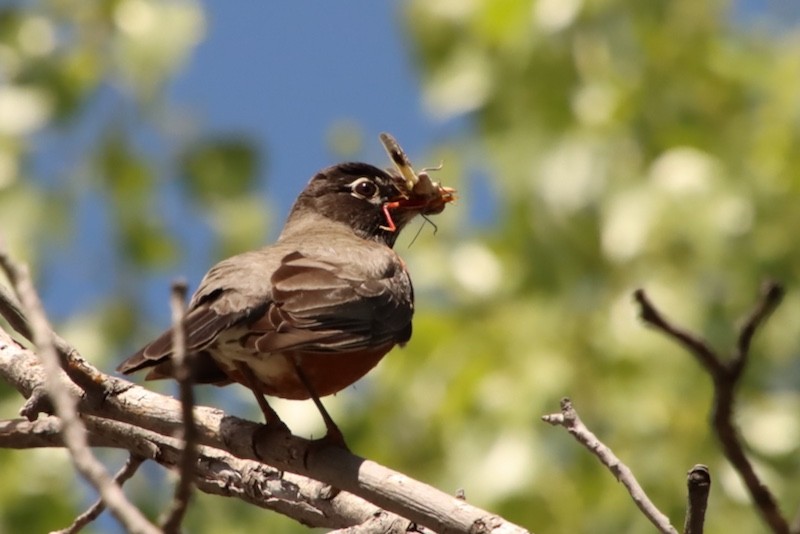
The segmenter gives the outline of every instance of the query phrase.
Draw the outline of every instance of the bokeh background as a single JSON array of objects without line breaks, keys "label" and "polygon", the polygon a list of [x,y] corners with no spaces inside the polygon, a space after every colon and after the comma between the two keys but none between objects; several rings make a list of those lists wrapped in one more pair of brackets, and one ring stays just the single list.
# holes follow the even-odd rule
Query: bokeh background
[{"label": "bokeh background", "polygon": [[[754,359],[740,392],[738,419],[759,470],[774,490],[789,517],[797,512],[800,494],[800,293],[798,289],[800,214],[800,8],[792,1],[485,0],[413,0],[405,2],[203,2],[188,0],[4,0],[0,5],[0,233],[17,257],[32,263],[45,305],[60,333],[106,371],[168,324],[168,286],[182,276],[194,287],[214,261],[273,240],[295,195],[317,169],[349,158],[388,165],[376,134],[392,131],[419,167],[445,164],[435,178],[460,190],[459,202],[429,224],[410,228],[397,247],[409,263],[419,296],[414,337],[363,381],[326,401],[355,451],[449,492],[464,489],[468,500],[538,532],[635,533],[651,530],[620,485],[565,433],[538,421],[571,396],[585,421],[628,463],[651,496],[678,526],[682,524],[686,472],[694,463],[707,463],[714,477],[707,532],[761,532],[763,528],[707,427],[710,383],[687,354],[639,324],[630,293],[643,286],[669,314],[706,335],[720,348],[732,347],[736,326],[767,276],[787,284],[788,298],[755,342]],[[0,451],[0,532],[42,532],[65,527],[95,496],[76,478],[64,451]],[[188,532],[303,532],[307,529],[273,513],[221,498],[197,495],[186,524]],[[155,516],[171,494],[171,477],[153,465],[126,485],[132,498]],[[246,390],[199,388],[201,400],[246,417],[261,417]],[[298,435],[319,436],[323,427],[310,403],[280,402],[275,406]],[[21,398],[0,384],[0,417],[15,418]],[[88,530],[116,533],[115,522],[105,518]],[[124,457],[104,450],[103,457],[114,470]],[[150,386],[171,393],[167,383]]]}]

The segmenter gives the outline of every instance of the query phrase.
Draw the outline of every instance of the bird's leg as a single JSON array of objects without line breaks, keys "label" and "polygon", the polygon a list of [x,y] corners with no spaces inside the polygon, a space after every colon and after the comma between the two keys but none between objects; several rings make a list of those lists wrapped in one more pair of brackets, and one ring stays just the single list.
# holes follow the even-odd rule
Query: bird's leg
[{"label": "bird's leg", "polygon": [[307,390],[312,400],[321,414],[326,427],[326,435],[323,439],[327,442],[337,445],[345,449],[349,450],[346,444],[342,433],[322,403],[314,388],[297,360],[293,357],[287,355],[294,367],[298,377]]},{"label": "bird's leg", "polygon": [[255,396],[258,404],[265,417],[266,421],[269,426],[282,427],[288,431],[288,427],[283,422],[275,411],[268,403],[266,399],[259,389],[257,384],[257,380],[251,368],[245,363],[237,360],[235,364],[242,375],[248,388],[251,389]]}]

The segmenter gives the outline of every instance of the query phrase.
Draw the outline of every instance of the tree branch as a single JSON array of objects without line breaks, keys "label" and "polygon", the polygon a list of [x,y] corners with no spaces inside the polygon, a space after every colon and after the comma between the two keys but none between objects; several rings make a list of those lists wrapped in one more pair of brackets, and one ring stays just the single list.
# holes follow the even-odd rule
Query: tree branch
[{"label": "tree branch", "polygon": [[405,534],[409,532],[423,532],[416,528],[414,524],[400,517],[380,511],[361,524],[332,531],[328,534],[371,534],[375,533],[386,534]]},{"label": "tree branch", "polygon": [[[77,350],[54,332],[50,331],[51,339],[60,359],[61,366],[73,382],[79,386],[86,394],[96,400],[100,401],[110,392],[105,391],[102,376],[93,366],[88,365],[78,353]],[[13,329],[29,341],[34,342],[33,331],[30,323],[17,299],[5,285],[0,284],[0,313]],[[36,396],[28,397],[31,404],[28,408],[35,414],[41,411],[52,414],[52,408],[44,392],[40,390]],[[2,248],[2,241],[0,241],[0,254],[7,263],[10,259]]]},{"label": "tree branch", "polygon": [[[362,524],[378,514],[394,516],[347,492],[332,493],[329,486],[320,482],[279,470],[254,461],[239,459],[228,453],[214,448],[200,446],[198,450],[198,459],[193,468],[193,477],[198,488],[205,493],[240,499],[248,503],[289,516],[310,527],[341,528]],[[93,416],[85,416],[89,442],[92,446],[126,449],[136,456],[154,461],[169,469],[176,469],[180,462],[183,448],[182,441],[128,424]],[[23,449],[41,447],[63,447],[63,440],[60,433],[61,423],[57,417],[42,417],[36,421],[17,420],[0,422],[0,448]]]},{"label": "tree branch", "polygon": [[[70,526],[55,533],[56,534],[75,534],[97,518],[106,509],[105,504],[102,499],[98,499],[87,511],[79,515]],[[144,462],[144,458],[131,454],[125,464],[114,477],[114,480],[120,487],[135,474],[139,467]]]},{"label": "tree branch", "polygon": [[723,366],[716,353],[705,340],[689,331],[675,325],[670,322],[653,306],[643,289],[637,289],[634,293],[634,298],[640,307],[640,317],[647,324],[661,331],[674,340],[695,356],[700,364],[711,374],[722,372]]},{"label": "tree branch", "polygon": [[603,443],[585,426],[568,398],[564,398],[561,402],[561,412],[542,416],[542,420],[554,426],[563,426],[580,443],[588,449],[608,468],[618,481],[623,484],[637,506],[659,531],[665,534],[678,534],[676,529],[671,525],[669,518],[658,509],[647,496],[629,468],[617,457],[610,448]]},{"label": "tree branch", "polygon": [[173,330],[173,347],[172,358],[174,369],[174,374],[179,386],[182,417],[184,442],[179,465],[178,480],[171,505],[160,522],[165,534],[178,534],[189,503],[197,454],[196,448],[197,434],[193,413],[195,403],[192,382],[192,354],[187,353],[184,324],[185,306],[187,287],[185,282],[175,282],[172,287],[170,303],[171,302]]},{"label": "tree branch", "polygon": [[116,518],[131,532],[147,534],[158,534],[158,529],[148,521],[140,511],[127,500],[121,489],[88,447],[84,428],[78,413],[76,399],[68,387],[58,378],[62,371],[60,358],[55,346],[51,329],[45,316],[44,311],[25,267],[15,264],[4,250],[0,250],[0,265],[14,286],[19,300],[26,311],[33,340],[45,370],[44,380],[38,385],[41,390],[43,384],[48,396],[52,400],[56,413],[63,423],[62,434],[71,458],[76,469],[98,492]]},{"label": "tree branch", "polygon": [[692,354],[711,377],[714,389],[714,396],[711,414],[712,425],[725,455],[742,478],[762,518],[774,533],[786,534],[790,532],[788,522],[783,516],[773,495],[757,474],[745,452],[743,441],[734,424],[734,405],[736,388],[747,364],[752,339],[757,330],[780,303],[784,292],[781,286],[773,282],[767,282],[763,286],[759,300],[741,328],[733,356],[726,361],[700,336],[674,325],[654,306],[643,290],[639,289],[633,295],[640,308],[640,314],[643,321],[675,341]]},{"label": "tree branch", "polygon": [[741,327],[737,342],[736,350],[729,366],[731,374],[737,379],[746,365],[750,352],[751,342],[757,330],[769,317],[781,303],[785,292],[782,286],[772,281],[767,281],[762,286],[759,298],[754,308]]},{"label": "tree branch", "polygon": [[711,478],[708,466],[697,464],[688,472],[687,481],[688,492],[687,501],[687,511],[684,526],[684,534],[703,534],[707,503],[711,485]]},{"label": "tree branch", "polygon": [[[226,452],[241,459],[262,462],[284,471],[311,478],[338,489],[358,496],[383,509],[438,532],[466,532],[522,534],[528,531],[495,515],[475,507],[404,475],[335,447],[318,447],[314,442],[283,433],[270,432],[265,426],[230,416],[217,409],[198,406],[194,410],[199,444]],[[100,405],[85,399],[78,405],[82,413],[120,422],[168,437],[183,428],[180,403],[175,400],[134,385],[124,380],[104,375],[105,390],[114,392]],[[44,380],[44,373],[34,354],[16,344],[0,328],[0,377],[13,386],[27,398]],[[133,447],[129,440],[115,445],[129,450]],[[363,523],[366,518],[361,517],[356,521],[336,528]],[[62,374],[62,379],[77,392],[78,388],[68,382]]]}]

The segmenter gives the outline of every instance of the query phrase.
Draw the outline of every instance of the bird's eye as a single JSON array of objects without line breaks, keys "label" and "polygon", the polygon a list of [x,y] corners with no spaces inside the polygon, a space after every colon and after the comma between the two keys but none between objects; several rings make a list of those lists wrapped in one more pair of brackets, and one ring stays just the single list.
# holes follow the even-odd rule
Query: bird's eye
[{"label": "bird's eye", "polygon": [[367,178],[360,178],[351,184],[351,190],[353,195],[361,198],[368,199],[374,197],[378,192],[378,186],[374,182]]}]

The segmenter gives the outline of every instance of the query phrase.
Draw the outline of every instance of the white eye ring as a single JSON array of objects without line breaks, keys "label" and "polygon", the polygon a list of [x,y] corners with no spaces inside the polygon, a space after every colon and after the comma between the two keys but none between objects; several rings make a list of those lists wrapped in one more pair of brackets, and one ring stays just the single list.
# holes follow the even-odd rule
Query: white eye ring
[{"label": "white eye ring", "polygon": [[357,179],[350,184],[351,191],[351,195],[357,198],[368,200],[368,199],[375,198],[379,193],[379,188],[371,179],[364,177]]}]

